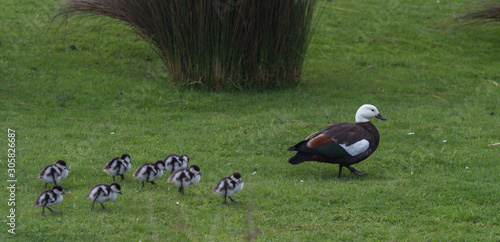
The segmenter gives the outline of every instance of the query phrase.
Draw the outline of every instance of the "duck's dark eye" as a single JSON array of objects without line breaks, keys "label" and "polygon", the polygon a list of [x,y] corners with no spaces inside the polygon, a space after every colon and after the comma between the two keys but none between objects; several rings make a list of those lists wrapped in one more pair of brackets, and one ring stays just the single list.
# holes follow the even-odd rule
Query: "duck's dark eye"
[{"label": "duck's dark eye", "polygon": [[373,112],[376,110],[372,109],[370,110]]}]

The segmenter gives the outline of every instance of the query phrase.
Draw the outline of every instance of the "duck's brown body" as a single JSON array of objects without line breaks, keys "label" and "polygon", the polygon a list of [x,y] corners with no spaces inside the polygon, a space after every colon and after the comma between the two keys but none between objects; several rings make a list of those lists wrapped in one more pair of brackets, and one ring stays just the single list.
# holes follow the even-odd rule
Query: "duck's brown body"
[{"label": "duck's brown body", "polygon": [[[336,164],[339,164],[339,178],[343,167],[347,167],[352,172],[358,175],[363,175],[365,172],[358,171],[351,166],[364,160],[374,153],[379,144],[380,138],[378,130],[371,122],[366,120],[365,122],[347,123],[339,123],[331,125],[319,131],[312,134],[301,142],[289,148],[290,151],[297,151],[297,154],[288,160],[292,164],[299,164],[305,161],[313,161]],[[377,115],[372,116],[380,119],[387,120],[377,112]]]}]

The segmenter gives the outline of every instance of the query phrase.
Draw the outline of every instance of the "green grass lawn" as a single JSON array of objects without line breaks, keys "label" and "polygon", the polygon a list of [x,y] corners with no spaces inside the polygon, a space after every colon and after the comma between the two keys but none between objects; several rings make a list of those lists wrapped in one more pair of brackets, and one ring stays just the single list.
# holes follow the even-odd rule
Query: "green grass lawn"
[{"label": "green grass lawn", "polygon": [[[456,29],[449,25],[441,26],[440,22],[466,10],[463,1],[335,1],[325,3],[306,59],[302,85],[288,90],[216,92],[187,90],[172,85],[162,63],[150,47],[127,27],[109,19],[73,18],[66,22],[56,19],[51,25],[51,18],[58,10],[58,1],[4,0],[0,5],[0,116],[2,140],[0,178],[2,186],[0,207],[1,221],[0,240],[34,241],[43,240],[107,240],[148,241],[167,240],[220,241],[240,240],[291,241],[357,240],[412,241],[500,241],[499,213],[500,209],[500,146],[491,145],[500,142],[500,27],[492,25]],[[311,162],[293,166],[287,160],[294,154],[285,149],[329,124],[339,122],[353,122],[356,110],[364,103],[374,104],[388,121],[373,120],[381,134],[380,147],[370,158],[354,166],[368,173],[360,178],[344,170],[345,179],[337,179],[338,166]],[[165,158],[170,153],[190,155],[190,163],[199,165],[203,174],[201,183],[187,187],[185,196],[181,196],[165,175],[157,180],[157,185],[146,184],[145,189],[131,174],[140,164]],[[59,184],[67,187],[63,202],[53,207],[60,212],[41,217],[41,208],[32,206],[45,185],[35,177],[44,166],[55,163],[59,158],[67,161],[71,174]],[[123,196],[91,211],[91,201],[84,198],[94,185],[113,181],[102,169],[106,161],[123,153],[131,154],[132,169],[121,182]],[[245,189],[233,197],[241,203],[224,206],[222,197],[210,192],[219,180],[236,171],[242,173]],[[7,128],[15,130],[16,178],[15,207],[8,206]],[[8,234],[9,208],[15,208],[16,235]]]}]

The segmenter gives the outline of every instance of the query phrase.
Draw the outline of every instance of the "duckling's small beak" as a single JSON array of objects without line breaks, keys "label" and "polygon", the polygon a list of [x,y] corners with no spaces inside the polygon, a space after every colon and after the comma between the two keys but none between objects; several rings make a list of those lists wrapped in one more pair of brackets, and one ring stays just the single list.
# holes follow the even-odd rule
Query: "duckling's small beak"
[{"label": "duckling's small beak", "polygon": [[62,193],[62,194],[66,194],[63,190]]},{"label": "duckling's small beak", "polygon": [[65,169],[69,170],[69,169],[66,165]]},{"label": "duckling's small beak", "polygon": [[199,173],[200,175],[204,175],[200,172]]},{"label": "duckling's small beak", "polygon": [[377,116],[374,117],[385,121],[386,120],[388,119],[384,117],[379,113]]},{"label": "duckling's small beak", "polygon": [[117,192],[121,195],[123,195],[123,193],[121,191]]},{"label": "duckling's small beak", "polygon": [[242,183],[242,179],[239,179],[238,182],[241,183]]}]

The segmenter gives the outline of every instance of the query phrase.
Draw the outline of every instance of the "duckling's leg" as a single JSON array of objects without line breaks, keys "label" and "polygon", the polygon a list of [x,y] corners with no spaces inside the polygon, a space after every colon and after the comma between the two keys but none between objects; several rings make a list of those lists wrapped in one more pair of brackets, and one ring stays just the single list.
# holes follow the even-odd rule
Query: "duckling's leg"
[{"label": "duckling's leg", "polygon": [[104,210],[105,208],[101,202],[101,205]]},{"label": "duckling's leg", "polygon": [[113,182],[115,182],[115,176],[113,176]]},{"label": "duckling's leg", "polygon": [[184,194],[184,188],[182,183],[182,179],[181,181],[181,186],[179,188],[178,192],[182,194],[183,196]]},{"label": "duckling's leg", "polygon": [[120,175],[122,180],[124,179],[124,175],[122,174]]},{"label": "duckling's leg", "polygon": [[226,205],[230,204],[227,202],[227,188],[225,188],[224,198],[225,198],[224,204]]},{"label": "duckling's leg", "polygon": [[144,181],[142,181],[142,187],[144,187]]},{"label": "duckling's leg", "polygon": [[346,166],[351,172],[355,174],[360,176],[365,175],[365,172],[363,171],[359,171],[354,168],[350,166]]},{"label": "duckling's leg", "polygon": [[43,206],[42,212],[42,216],[46,217],[46,215],[44,213],[45,206]]},{"label": "duckling's leg", "polygon": [[233,203],[236,203],[240,201],[237,201],[228,196]]},{"label": "duckling's leg", "polygon": [[93,203],[91,207],[91,210],[93,210],[95,204],[95,200],[94,198]]},{"label": "duckling's leg", "polygon": [[152,185],[156,185],[157,184],[153,181],[151,181]]},{"label": "duckling's leg", "polygon": [[50,208],[51,207],[46,207],[51,211],[49,212],[57,213],[58,211],[59,210],[55,210],[55,211]]},{"label": "duckling's leg", "polygon": [[46,181],[44,188],[45,190],[47,187],[47,183]]}]

